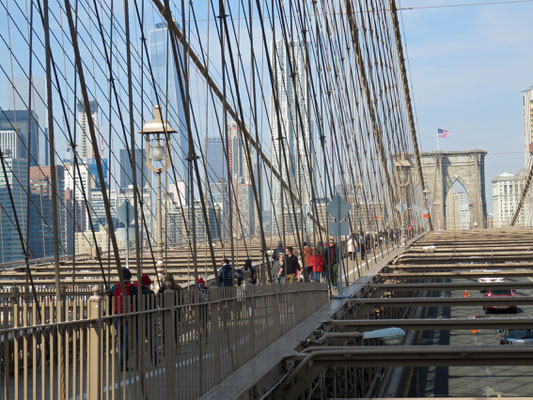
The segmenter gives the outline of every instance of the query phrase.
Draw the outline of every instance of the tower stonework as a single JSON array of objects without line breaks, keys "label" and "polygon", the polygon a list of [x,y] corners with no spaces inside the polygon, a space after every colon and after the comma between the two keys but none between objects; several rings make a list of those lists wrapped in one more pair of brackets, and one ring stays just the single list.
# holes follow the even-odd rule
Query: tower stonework
[{"label": "tower stonework", "polygon": [[487,152],[483,150],[470,150],[468,151],[435,151],[421,154],[422,169],[427,188],[430,192],[431,213],[436,229],[445,229],[446,213],[446,198],[454,183],[458,181],[463,185],[470,200],[470,228],[486,228],[487,212],[485,189],[485,167],[484,163]]}]

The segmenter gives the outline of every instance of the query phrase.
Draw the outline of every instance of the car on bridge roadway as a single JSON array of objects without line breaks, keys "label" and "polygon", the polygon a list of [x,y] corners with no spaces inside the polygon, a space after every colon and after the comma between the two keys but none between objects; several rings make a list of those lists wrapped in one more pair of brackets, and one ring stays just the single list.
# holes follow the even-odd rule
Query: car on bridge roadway
[{"label": "car on bridge roadway", "polygon": [[526,345],[533,345],[533,329],[504,329],[502,330],[498,330],[498,336],[501,344]]},{"label": "car on bridge roadway", "polygon": [[[484,295],[483,297],[516,297],[516,295],[512,289],[489,289]],[[517,312],[517,305],[488,305],[483,307],[483,308],[487,313],[494,310],[508,310],[512,312]]]}]

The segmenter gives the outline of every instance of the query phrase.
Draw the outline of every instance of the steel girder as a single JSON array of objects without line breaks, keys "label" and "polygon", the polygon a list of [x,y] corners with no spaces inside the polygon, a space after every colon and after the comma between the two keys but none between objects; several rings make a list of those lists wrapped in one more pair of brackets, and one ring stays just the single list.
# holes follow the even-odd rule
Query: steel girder
[{"label": "steel girder", "polygon": [[[499,329],[503,327],[515,329],[524,329],[533,328],[533,320],[529,318],[522,318],[518,319],[510,318],[486,318],[479,317],[464,319],[460,318],[442,319],[391,319],[369,320],[332,320],[324,321],[324,325],[340,327],[356,327],[360,330],[366,330],[386,328],[392,326],[401,328],[405,330],[469,330],[473,328],[482,329]],[[343,332],[335,332],[336,336],[341,336]],[[354,330],[345,334],[354,334]]]}]

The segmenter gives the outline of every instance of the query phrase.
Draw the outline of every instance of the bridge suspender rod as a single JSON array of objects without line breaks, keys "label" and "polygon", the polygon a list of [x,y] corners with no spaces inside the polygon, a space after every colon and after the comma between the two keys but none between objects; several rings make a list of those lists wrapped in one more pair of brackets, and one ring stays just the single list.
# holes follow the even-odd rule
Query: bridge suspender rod
[{"label": "bridge suspender rod", "polygon": [[56,301],[60,300],[61,293],[60,288],[59,244],[58,240],[59,232],[58,225],[57,182],[55,158],[55,147],[54,126],[52,102],[52,97],[51,54],[49,29],[48,6],[48,1],[44,0],[43,4],[44,18],[44,25],[46,64],[47,105],[49,132],[50,166],[52,201],[53,238],[54,256],[54,272],[55,281]]},{"label": "bridge suspender rod", "polygon": [[[415,160],[417,165],[417,169],[422,189],[425,206],[429,211],[429,205],[427,195],[424,191],[426,190],[426,187],[422,169],[418,142],[416,128],[413,111],[411,98],[407,76],[405,62],[397,13],[397,9],[395,0],[389,0],[396,44],[398,55],[398,61],[400,68],[402,84],[404,91],[409,121],[411,137],[413,144],[415,155]],[[430,213],[428,221],[432,231],[433,227],[431,214]]]}]

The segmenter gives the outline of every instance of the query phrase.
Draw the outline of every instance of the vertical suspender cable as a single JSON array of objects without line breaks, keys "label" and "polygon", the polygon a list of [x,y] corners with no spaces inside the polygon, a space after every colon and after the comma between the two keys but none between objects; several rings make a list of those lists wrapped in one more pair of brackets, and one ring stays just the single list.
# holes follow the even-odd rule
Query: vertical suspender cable
[{"label": "vertical suspender cable", "polygon": [[55,147],[54,124],[52,102],[52,85],[51,62],[51,53],[49,31],[48,6],[48,0],[43,0],[44,22],[44,26],[46,61],[46,74],[47,96],[48,126],[50,157],[50,169],[52,192],[52,213],[53,225],[54,247],[55,284],[56,300],[60,301],[60,277],[59,254],[59,243],[58,239],[59,235],[58,226],[57,189],[58,191],[55,158]]},{"label": "vertical suspender cable", "polygon": [[[136,269],[138,282],[141,282],[142,269],[142,265],[140,261],[140,254],[142,246],[139,234],[138,199],[136,193],[138,192],[137,175],[135,136],[133,114],[133,97],[132,80],[131,57],[130,31],[129,26],[129,4],[128,0],[124,0],[124,13],[125,25],[127,69],[128,81],[128,99],[130,131],[130,162],[132,174],[132,181],[133,187],[135,226],[135,240],[136,262]],[[129,242],[129,237],[125,239]],[[127,225],[131,222],[127,221]]]}]

